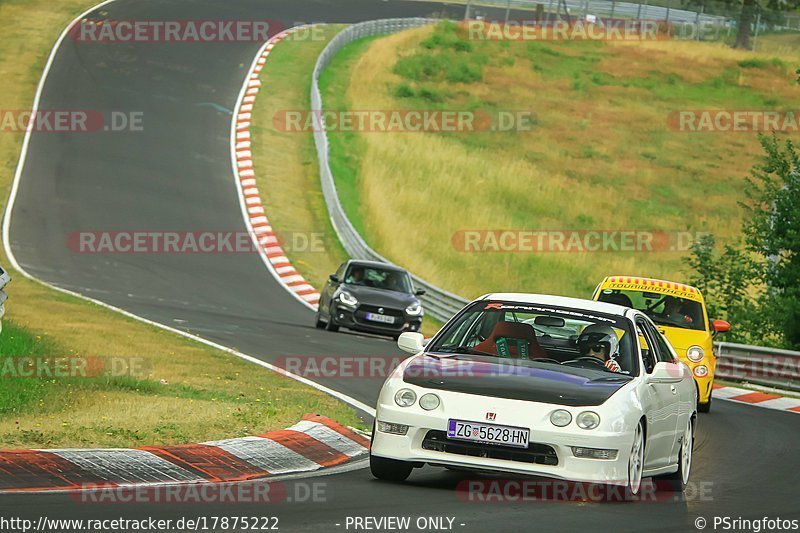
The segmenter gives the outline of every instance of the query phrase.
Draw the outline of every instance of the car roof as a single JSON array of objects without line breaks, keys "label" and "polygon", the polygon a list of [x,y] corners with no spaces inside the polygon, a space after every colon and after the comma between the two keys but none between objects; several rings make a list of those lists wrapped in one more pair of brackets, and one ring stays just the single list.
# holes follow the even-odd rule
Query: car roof
[{"label": "car roof", "polygon": [[477,300],[498,300],[572,308],[620,316],[631,317],[635,311],[630,308],[614,304],[587,299],[550,295],[523,293],[490,293]]},{"label": "car roof", "polygon": [[406,272],[406,270],[394,264],[375,261],[365,260],[352,259],[348,261],[348,265],[353,265],[369,267],[375,267],[384,269],[397,271]]}]

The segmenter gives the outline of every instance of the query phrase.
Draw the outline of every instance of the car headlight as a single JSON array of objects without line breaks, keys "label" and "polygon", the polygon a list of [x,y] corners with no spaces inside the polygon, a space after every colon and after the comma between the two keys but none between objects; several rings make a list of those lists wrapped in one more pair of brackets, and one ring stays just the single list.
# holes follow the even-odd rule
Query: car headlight
[{"label": "car headlight", "polygon": [[561,409],[552,412],[550,416],[550,420],[552,424],[558,427],[563,427],[568,425],[572,420],[572,415],[568,411]]},{"label": "car headlight", "polygon": [[345,291],[340,291],[338,298],[340,302],[346,305],[354,307],[358,305],[358,300],[354,296],[349,293]]},{"label": "car headlight", "polygon": [[598,414],[594,412],[590,411],[584,411],[579,414],[576,418],[576,423],[579,427],[583,429],[590,430],[598,427],[600,422],[600,418]]},{"label": "car headlight", "polygon": [[435,394],[429,393],[420,397],[419,404],[423,409],[429,411],[438,408],[441,402],[439,397]]},{"label": "car headlight", "polygon": [[394,399],[396,404],[401,407],[408,407],[414,404],[416,400],[416,395],[413,390],[409,389],[400,389],[395,395]]},{"label": "car headlight", "polygon": [[686,354],[688,359],[693,362],[699,362],[704,358],[705,354],[704,350],[699,346],[695,345],[688,348]]},{"label": "car headlight", "polygon": [[708,374],[708,367],[704,365],[697,365],[693,370],[693,372],[696,377],[701,377],[699,378],[706,377]]},{"label": "car headlight", "polygon": [[419,315],[423,313],[423,309],[420,303],[419,302],[409,305],[405,310],[405,311],[408,315],[415,316]]}]

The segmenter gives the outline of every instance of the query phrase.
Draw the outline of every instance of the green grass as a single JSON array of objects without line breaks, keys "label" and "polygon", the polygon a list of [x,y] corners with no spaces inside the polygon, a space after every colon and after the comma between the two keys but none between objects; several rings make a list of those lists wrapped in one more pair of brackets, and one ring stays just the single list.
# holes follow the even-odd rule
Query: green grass
[{"label": "green grass", "polygon": [[[336,132],[328,132],[331,153],[337,154],[330,161],[331,170],[336,179],[337,192],[346,214],[356,230],[364,235],[365,223],[359,208],[358,195],[358,162],[365,147],[361,138],[356,132],[344,130]],[[347,46],[336,57],[337,68],[328,68],[323,72],[318,83],[323,97],[323,103],[325,111],[347,110],[348,106],[344,95],[350,81],[348,73],[352,65],[377,37],[369,37]]]}]

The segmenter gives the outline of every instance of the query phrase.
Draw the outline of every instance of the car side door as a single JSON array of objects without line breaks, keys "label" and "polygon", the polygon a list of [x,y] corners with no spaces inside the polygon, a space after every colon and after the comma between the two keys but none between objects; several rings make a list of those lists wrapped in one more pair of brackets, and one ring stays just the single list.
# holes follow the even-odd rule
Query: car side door
[{"label": "car side door", "polygon": [[645,469],[659,468],[669,464],[675,439],[676,417],[677,413],[676,398],[677,390],[673,384],[649,382],[646,377],[652,373],[661,355],[658,346],[658,342],[653,329],[643,317],[638,317],[636,321],[636,330],[642,355],[645,382],[642,393],[643,411],[647,421],[647,441],[645,451]]}]

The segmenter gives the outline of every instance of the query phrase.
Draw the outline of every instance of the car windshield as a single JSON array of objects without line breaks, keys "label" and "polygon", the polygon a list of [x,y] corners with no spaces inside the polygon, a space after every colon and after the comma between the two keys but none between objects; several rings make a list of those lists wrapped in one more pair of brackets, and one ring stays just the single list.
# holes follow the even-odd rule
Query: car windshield
[{"label": "car windshield", "polygon": [[427,349],[427,353],[444,353],[488,355],[506,359],[524,359],[548,365],[548,368],[564,365],[620,374],[638,375],[637,357],[632,344],[629,321],[623,317],[572,308],[562,308],[545,305],[511,302],[481,301],[475,303],[442,331]]},{"label": "car windshield", "polygon": [[355,264],[349,266],[343,282],[350,285],[362,286],[411,294],[412,288],[410,277],[406,272],[397,270],[384,269],[376,267]]},{"label": "car windshield", "polygon": [[664,326],[696,330],[706,330],[703,306],[699,301],[681,297],[646,291],[606,289],[601,291],[598,300],[634,308],[647,314],[656,324]]}]

